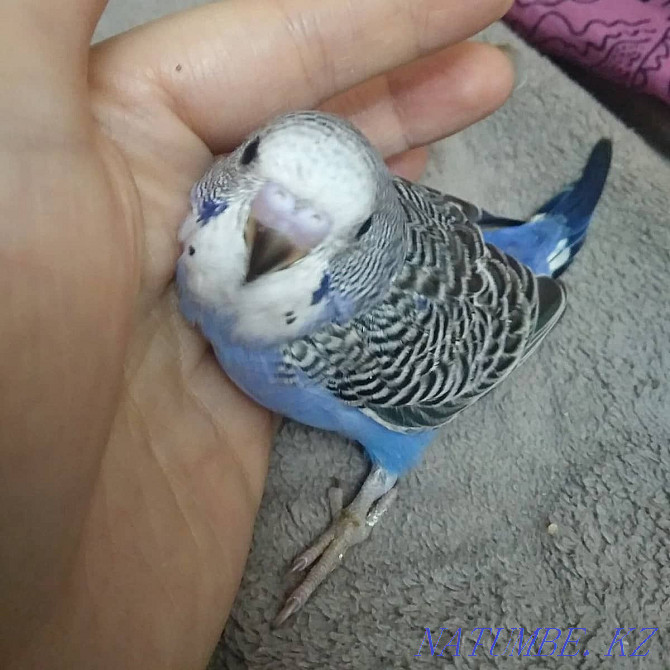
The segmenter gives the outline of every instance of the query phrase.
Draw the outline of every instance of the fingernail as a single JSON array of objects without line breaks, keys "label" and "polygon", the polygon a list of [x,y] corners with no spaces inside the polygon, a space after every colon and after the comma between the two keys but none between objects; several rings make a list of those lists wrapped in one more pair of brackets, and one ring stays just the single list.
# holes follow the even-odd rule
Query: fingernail
[{"label": "fingernail", "polygon": [[298,599],[291,597],[287,602],[283,609],[280,612],[275,619],[273,623],[274,627],[278,627],[282,624],[296,612],[300,607],[300,603]]},{"label": "fingernail", "polygon": [[505,53],[512,62],[515,76],[515,82],[513,90],[515,92],[524,86],[527,82],[526,69],[524,65],[522,53],[518,48],[511,43],[506,42],[493,45]]},{"label": "fingernail", "polygon": [[304,570],[307,565],[307,560],[301,557],[296,560],[290,570],[290,574],[292,574]]}]

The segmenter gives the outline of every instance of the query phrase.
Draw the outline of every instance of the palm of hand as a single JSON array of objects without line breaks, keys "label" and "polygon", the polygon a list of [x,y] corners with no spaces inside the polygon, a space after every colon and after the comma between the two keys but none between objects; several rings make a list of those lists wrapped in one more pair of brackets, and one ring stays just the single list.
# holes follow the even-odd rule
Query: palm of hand
[{"label": "palm of hand", "polygon": [[[129,250],[122,244],[116,244],[117,263],[125,269],[124,285],[133,289],[123,293],[123,307],[132,324],[126,349],[120,391],[87,526],[92,543],[85,550],[97,553],[98,570],[130,573],[144,591],[149,584],[164,597],[164,606],[170,608],[174,593],[191,593],[175,622],[182,629],[192,628],[194,650],[203,645],[199,637],[214,632],[197,625],[199,608],[219,610],[220,616],[215,628],[220,628],[233,599],[251,537],[252,524],[262,493],[273,426],[270,414],[250,401],[222,374],[206,342],[180,317],[172,281],[178,250],[175,233],[184,216],[188,190],[211,160],[211,154],[198,137],[166,109],[164,119],[153,119],[154,136],[140,128],[143,139],[131,148],[118,143],[125,166],[113,159],[118,147],[102,141],[101,151],[108,170],[107,181],[124,213],[126,230],[132,231],[133,265],[122,258]],[[121,563],[116,550],[120,545],[134,549]],[[166,654],[173,655],[168,639],[161,639]],[[156,608],[156,600],[147,602],[147,616]],[[102,102],[97,117],[110,111]],[[120,221],[108,219],[105,225],[118,227]],[[179,650],[187,657],[193,658],[191,650]],[[121,132],[136,132],[131,124]],[[104,536],[99,533],[100,526],[108,528]]]},{"label": "palm of hand", "polygon": [[[25,59],[31,87],[22,86],[2,124],[9,143],[10,181],[21,195],[10,199],[5,219],[26,222],[12,233],[13,257],[9,309],[19,317],[4,342],[16,349],[29,333],[28,359],[5,372],[9,416],[31,404],[30,431],[22,419],[1,423],[0,436],[16,446],[3,465],[9,471],[26,468],[30,475],[10,478],[8,497],[39,488],[43,495],[37,506],[18,504],[31,527],[7,561],[7,575],[22,567],[33,576],[30,584],[8,584],[0,615],[15,616],[17,636],[32,637],[31,650],[65,647],[61,662],[72,668],[84,654],[114,658],[114,667],[133,667],[150,654],[156,667],[196,667],[203,665],[224,622],[240,579],[263,486],[274,423],[271,416],[236,390],[219,369],[206,343],[179,315],[171,279],[179,250],[175,233],[186,211],[189,189],[211,161],[210,149],[228,149],[268,116],[288,107],[308,106],[422,51],[410,40],[398,54],[381,54],[354,72],[345,62],[339,75],[326,64],[337,61],[336,34],[329,35],[323,62],[307,73],[302,55],[293,66],[277,64],[285,73],[285,90],[267,93],[261,81],[239,81],[234,109],[216,114],[186,97],[201,95],[199,76],[220,87],[225,77],[215,64],[205,75],[196,70],[220,35],[199,33],[200,47],[184,48],[185,68],[171,54],[176,27],[167,22],[93,50],[88,64],[74,75],[58,59],[47,63],[41,53]],[[492,48],[460,45],[331,100],[327,108],[352,115],[389,155],[423,144],[489,112],[504,100],[512,83],[508,62]],[[240,26],[259,18],[236,8],[212,6],[182,18],[202,26],[220,14],[238,12]],[[488,10],[464,23],[463,36],[505,9],[507,3],[490,0]],[[441,103],[437,90],[461,76],[466,66],[472,84]],[[415,177],[424,155],[412,153],[395,161],[397,169]],[[276,54],[300,43],[295,35],[277,39]],[[374,17],[360,17],[357,30],[374,34]],[[171,47],[144,55],[151,37]],[[41,464],[47,459],[62,473],[51,480]],[[428,51],[456,38],[451,33],[421,48]],[[26,370],[40,369],[39,379],[27,389]],[[41,614],[31,615],[31,598],[42,603]],[[492,68],[500,74],[499,87],[490,85]],[[318,33],[301,44],[314,50]],[[313,84],[317,74],[329,79],[324,87]],[[466,0],[453,7],[469,17]],[[340,4],[324,2],[324,16]],[[308,3],[292,17],[308,16]],[[204,91],[220,105],[221,94]],[[267,21],[292,23],[283,15]],[[242,47],[239,34],[230,52]],[[299,83],[288,75],[301,71]]]},{"label": "palm of hand", "polygon": [[[51,573],[39,587],[55,608],[43,633],[47,648],[68,634],[102,640],[127,627],[126,590],[137,593],[134,616],[144,620],[147,649],[158,649],[164,658],[191,660],[222,626],[241,574],[262,489],[273,426],[271,416],[240,393],[221,372],[205,342],[180,316],[171,283],[178,251],[176,231],[184,215],[189,189],[211,160],[211,153],[197,136],[166,107],[149,96],[131,101],[109,91],[105,71],[91,89],[90,101],[66,87],[56,89],[36,116],[16,115],[15,158],[25,177],[49,194],[48,199],[18,202],[17,220],[35,215],[27,207],[49,208],[49,217],[58,217],[59,228],[47,243],[44,221],[38,218],[24,243],[31,245],[40,293],[49,295],[54,308],[43,314],[39,333],[49,357],[44,370],[46,387],[73,388],[72,393],[44,411],[60,413],[75,464],[66,484],[77,488],[77,499],[53,519],[67,536],[71,529],[73,545],[60,563],[46,554]],[[49,127],[38,154],[27,149],[44,114],[60,120],[60,128]],[[159,610],[174,609],[169,630],[161,629]],[[190,631],[188,645],[173,642],[172,630]],[[203,626],[203,609],[220,612]],[[84,525],[76,539],[72,515]],[[124,639],[119,635],[119,658],[123,657]],[[63,594],[64,577],[70,586]],[[143,114],[152,116],[145,126]]]}]

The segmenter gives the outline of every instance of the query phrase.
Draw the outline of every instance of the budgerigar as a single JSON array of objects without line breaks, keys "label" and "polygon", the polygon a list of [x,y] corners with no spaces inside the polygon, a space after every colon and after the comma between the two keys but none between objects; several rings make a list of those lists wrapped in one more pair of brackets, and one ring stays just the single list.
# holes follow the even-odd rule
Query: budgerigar
[{"label": "budgerigar", "polygon": [[335,517],[331,526],[294,564],[294,572],[312,567],[301,585],[291,595],[276,620],[281,623],[301,607],[316,587],[339,563],[349,547],[363,540],[394,498],[396,478],[416,463],[437,429],[496,386],[532,352],[564,312],[566,297],[562,284],[556,280],[581,244],[610,167],[611,145],[606,139],[597,144],[580,179],[546,204],[529,223],[495,217],[469,203],[391,175],[380,156],[354,127],[338,117],[316,112],[298,112],[282,116],[254,134],[230,155],[217,159],[191,192],[191,212],[179,231],[183,248],[176,275],[182,312],[211,343],[222,368],[241,389],[265,407],[304,424],[336,432],[361,444],[372,462],[370,474],[352,503]]}]

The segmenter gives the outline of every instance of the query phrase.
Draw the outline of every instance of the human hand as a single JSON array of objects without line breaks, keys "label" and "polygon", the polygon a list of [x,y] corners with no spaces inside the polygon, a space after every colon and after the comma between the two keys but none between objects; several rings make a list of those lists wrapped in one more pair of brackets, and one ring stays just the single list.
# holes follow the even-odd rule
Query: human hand
[{"label": "human hand", "polygon": [[232,149],[254,127],[286,109],[319,106],[351,117],[404,175],[416,179],[426,160],[423,145],[459,129],[496,109],[510,93],[514,76],[507,57],[491,45],[457,44],[503,14],[510,0],[358,0],[234,0],[209,5],[153,23],[89,49],[90,38],[106,0],[6,0],[0,10],[0,107],[2,244],[0,366],[0,655],[7,667],[204,668],[227,617],[240,580],[263,488],[274,421],[232,386],[219,369],[203,339],[180,318],[171,281],[179,250],[175,233],[188,207],[188,191],[216,154]]}]

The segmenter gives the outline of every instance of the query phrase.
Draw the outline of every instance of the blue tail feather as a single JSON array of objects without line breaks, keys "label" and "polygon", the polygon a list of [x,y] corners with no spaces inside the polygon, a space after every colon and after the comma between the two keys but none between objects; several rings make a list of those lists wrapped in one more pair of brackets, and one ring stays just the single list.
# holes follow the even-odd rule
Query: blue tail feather
[{"label": "blue tail feather", "polygon": [[485,212],[479,222],[486,242],[491,244],[528,266],[535,273],[557,277],[567,268],[583,244],[593,212],[600,198],[609,172],[612,155],[612,142],[602,138],[594,147],[579,179],[567,187],[540,207],[532,218],[527,221],[498,217]]}]

